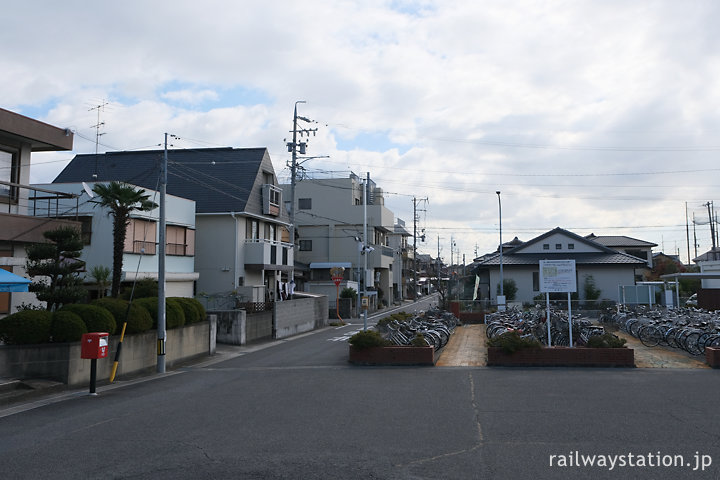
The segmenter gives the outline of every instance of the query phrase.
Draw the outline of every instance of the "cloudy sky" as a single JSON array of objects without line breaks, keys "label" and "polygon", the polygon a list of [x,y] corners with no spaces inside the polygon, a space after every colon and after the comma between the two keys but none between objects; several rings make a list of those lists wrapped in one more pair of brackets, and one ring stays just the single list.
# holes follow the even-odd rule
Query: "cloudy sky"
[{"label": "cloudy sky", "polygon": [[686,203],[690,218],[691,258],[694,213],[699,254],[712,245],[706,203],[713,200],[719,208],[720,137],[720,2],[709,0],[565,1],[449,0],[275,1],[137,1],[109,2],[32,0],[3,6],[0,106],[75,131],[75,151],[33,156],[32,182],[50,182],[74,154],[95,152],[96,124],[103,123],[98,151],[154,149],[168,132],[181,137],[174,147],[267,147],[281,182],[289,179],[285,141],[292,126],[293,105],[300,99],[299,114],[316,120],[317,135],[309,140],[308,155],[321,157],[304,162],[308,178],[346,177],[350,171],[371,177],[385,192],[386,205],[412,228],[413,198],[420,199],[419,228],[427,229],[420,252],[438,254],[449,262],[451,240],[456,242],[455,258],[495,251],[498,243],[498,189],[501,193],[503,238],[528,240],[558,225],[579,234],[626,235],[659,244],[657,249],[687,257]]}]

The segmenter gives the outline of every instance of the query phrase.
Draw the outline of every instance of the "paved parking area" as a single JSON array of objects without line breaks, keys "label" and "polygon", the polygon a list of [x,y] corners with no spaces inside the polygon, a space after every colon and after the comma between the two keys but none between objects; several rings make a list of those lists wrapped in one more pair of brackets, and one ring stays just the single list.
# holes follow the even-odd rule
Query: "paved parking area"
[{"label": "paved parking area", "polygon": [[[487,354],[485,324],[458,326],[436,363],[436,366],[443,367],[466,366],[486,366]],[[702,356],[695,357],[686,352],[659,346],[655,347],[646,347],[639,340],[624,332],[618,331],[616,335],[627,340],[627,347],[634,350],[636,368],[650,368],[703,369],[710,368]]]}]

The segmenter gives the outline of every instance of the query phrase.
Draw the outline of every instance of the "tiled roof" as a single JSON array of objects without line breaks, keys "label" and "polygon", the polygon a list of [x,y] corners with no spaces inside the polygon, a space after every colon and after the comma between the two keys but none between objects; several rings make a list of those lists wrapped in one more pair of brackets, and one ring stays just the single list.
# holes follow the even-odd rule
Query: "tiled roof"
[{"label": "tiled roof", "polygon": [[619,247],[656,247],[657,244],[625,236],[595,236],[591,234],[585,238],[612,248]]},{"label": "tiled roof", "polygon": [[[504,254],[503,259],[503,265],[538,265],[540,260],[548,260],[561,258],[564,260],[575,260],[577,265],[600,265],[604,264],[621,265],[638,265],[645,264],[646,262],[633,256],[618,252],[614,253],[569,253],[565,252],[561,255],[533,254]],[[499,254],[496,254],[486,260],[479,263],[478,267],[491,266],[495,266],[500,264]]]},{"label": "tiled roof", "polygon": [[[242,212],[246,210],[249,196],[258,178],[261,165],[263,169],[274,172],[266,148],[235,149],[231,148],[210,148],[206,149],[168,150],[168,177],[167,192],[172,195],[195,200],[197,213]],[[62,183],[88,181],[123,181],[150,189],[157,190],[163,150],[130,152],[111,152],[97,155],[91,154],[77,155],[56,178],[53,183]],[[281,215],[285,216],[283,207]],[[97,172],[97,178],[92,177]]]}]

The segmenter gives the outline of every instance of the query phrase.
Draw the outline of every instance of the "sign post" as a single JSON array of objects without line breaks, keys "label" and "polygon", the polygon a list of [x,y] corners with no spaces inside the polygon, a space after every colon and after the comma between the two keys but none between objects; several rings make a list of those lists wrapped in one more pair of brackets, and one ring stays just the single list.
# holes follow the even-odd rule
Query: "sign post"
[{"label": "sign post", "polygon": [[539,264],[540,270],[539,274],[540,280],[540,291],[546,293],[547,323],[548,346],[551,346],[550,309],[549,293],[562,292],[568,292],[568,314],[569,330],[570,348],[572,345],[571,292],[577,292],[577,286],[575,260],[540,260]]},{"label": "sign post", "polygon": [[338,320],[342,323],[343,321],[340,315],[339,308],[340,310],[339,297],[339,286],[342,281],[344,277],[344,267],[333,267],[330,269],[331,277],[336,286],[336,313]]}]

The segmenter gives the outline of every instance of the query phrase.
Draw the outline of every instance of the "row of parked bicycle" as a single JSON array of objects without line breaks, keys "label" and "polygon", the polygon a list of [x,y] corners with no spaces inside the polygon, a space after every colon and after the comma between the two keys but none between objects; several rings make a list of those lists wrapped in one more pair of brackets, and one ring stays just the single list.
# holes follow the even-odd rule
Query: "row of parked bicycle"
[{"label": "row of parked bicycle", "polygon": [[707,346],[720,346],[720,312],[710,312],[693,308],[669,310],[651,310],[646,307],[636,307],[631,309],[625,309],[619,308],[603,313],[600,318],[601,323],[611,324],[637,338],[646,346],[651,347],[660,345],[684,350],[693,355],[703,355]]},{"label": "row of parked bicycle", "polygon": [[457,318],[450,312],[434,309],[414,315],[403,315],[392,318],[385,322],[379,322],[377,327],[394,345],[412,345],[414,340],[423,342],[429,346],[433,346],[436,351],[442,348],[446,345],[459,322]]},{"label": "row of parked bicycle", "polygon": [[[547,311],[539,306],[528,310],[523,310],[516,308],[511,308],[507,310],[486,315],[485,320],[487,337],[492,339],[507,332],[515,332],[522,337],[534,339],[545,345],[548,345]],[[566,346],[570,344],[570,324],[566,311],[560,311],[552,310],[550,316],[550,344],[557,346]],[[572,316],[572,333],[573,345],[585,345],[590,337],[604,334],[605,330],[602,326],[594,325],[589,319],[578,316]]]}]

